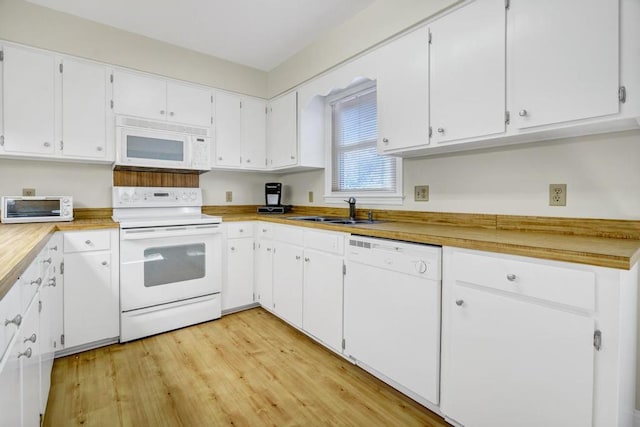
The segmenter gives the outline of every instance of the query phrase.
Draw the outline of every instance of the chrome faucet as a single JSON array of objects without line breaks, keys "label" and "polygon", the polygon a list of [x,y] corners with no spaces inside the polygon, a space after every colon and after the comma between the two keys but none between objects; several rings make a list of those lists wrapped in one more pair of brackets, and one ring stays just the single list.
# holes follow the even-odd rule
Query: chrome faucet
[{"label": "chrome faucet", "polygon": [[355,197],[351,197],[347,200],[344,201],[348,203],[349,203],[349,216],[350,220],[355,220],[356,218],[356,201]]}]

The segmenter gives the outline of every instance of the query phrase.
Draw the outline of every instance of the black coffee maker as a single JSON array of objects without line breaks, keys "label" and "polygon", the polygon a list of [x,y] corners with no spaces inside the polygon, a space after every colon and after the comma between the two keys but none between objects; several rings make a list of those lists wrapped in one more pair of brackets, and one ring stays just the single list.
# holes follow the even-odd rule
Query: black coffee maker
[{"label": "black coffee maker", "polygon": [[265,206],[258,207],[257,211],[258,213],[277,214],[281,214],[285,213],[289,211],[290,206],[282,205],[282,183],[274,182],[276,183],[265,183]]}]

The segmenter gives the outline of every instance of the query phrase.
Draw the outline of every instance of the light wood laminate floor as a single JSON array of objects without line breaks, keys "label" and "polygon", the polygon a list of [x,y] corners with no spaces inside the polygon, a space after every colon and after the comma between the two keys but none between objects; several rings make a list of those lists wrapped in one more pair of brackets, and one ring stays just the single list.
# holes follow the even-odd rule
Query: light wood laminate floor
[{"label": "light wood laminate floor", "polygon": [[52,383],[44,426],[88,425],[93,426],[214,426],[223,425],[246,426],[313,426],[317,425],[350,426],[449,426],[442,419],[346,360],[332,353],[301,333],[262,309],[257,308],[223,317],[218,320],[124,344],[118,344],[58,359],[54,363]]}]

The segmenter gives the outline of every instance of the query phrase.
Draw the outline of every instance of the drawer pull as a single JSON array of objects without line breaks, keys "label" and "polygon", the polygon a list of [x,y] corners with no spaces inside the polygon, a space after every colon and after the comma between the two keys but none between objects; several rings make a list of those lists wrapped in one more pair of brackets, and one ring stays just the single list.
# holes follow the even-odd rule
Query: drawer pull
[{"label": "drawer pull", "polygon": [[512,282],[516,280],[516,275],[514,274],[507,274],[507,276],[506,277],[508,281]]},{"label": "drawer pull", "polygon": [[39,277],[39,278],[35,280],[30,282],[31,285],[37,285],[39,286],[42,282],[42,278]]},{"label": "drawer pull", "polygon": [[101,265],[106,266],[108,265],[108,262],[107,261],[103,261],[102,260]]},{"label": "drawer pull", "polygon": [[11,324],[13,324],[18,327],[21,325],[22,320],[22,316],[19,314],[12,319],[10,321],[9,319],[5,320],[4,325],[7,326]]},{"label": "drawer pull", "polygon": [[87,245],[91,245],[92,243],[92,241],[90,240],[86,240],[85,243]]},{"label": "drawer pull", "polygon": [[42,261],[42,263],[47,263],[51,264],[52,263],[52,259],[50,256],[49,258]]},{"label": "drawer pull", "polygon": [[37,339],[37,337],[35,333],[34,333],[29,337],[24,339],[23,343],[30,342],[35,343]]},{"label": "drawer pull", "polygon": [[25,352],[21,352],[18,354],[18,358],[25,356],[28,358],[31,358],[32,354],[32,350],[30,346]]},{"label": "drawer pull", "polygon": [[462,306],[464,304],[464,300],[460,299],[458,300],[455,301],[455,302],[457,306]]},{"label": "drawer pull", "polygon": [[49,279],[49,281],[46,286],[52,287],[56,287],[56,277],[53,277]]}]

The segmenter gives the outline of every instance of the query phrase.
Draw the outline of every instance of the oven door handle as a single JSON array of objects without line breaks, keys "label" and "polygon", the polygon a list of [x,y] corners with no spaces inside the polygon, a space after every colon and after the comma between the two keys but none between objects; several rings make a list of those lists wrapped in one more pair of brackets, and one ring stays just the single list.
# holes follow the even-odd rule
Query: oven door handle
[{"label": "oven door handle", "polygon": [[121,240],[136,240],[151,239],[171,237],[196,236],[221,234],[221,230],[219,225],[204,225],[200,226],[190,226],[158,228],[132,229],[125,229],[121,230]]}]

